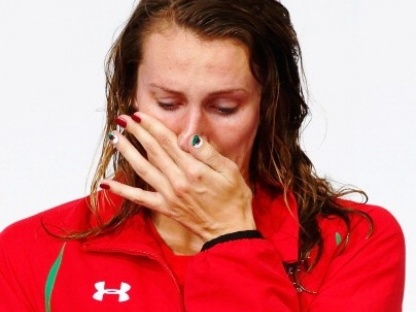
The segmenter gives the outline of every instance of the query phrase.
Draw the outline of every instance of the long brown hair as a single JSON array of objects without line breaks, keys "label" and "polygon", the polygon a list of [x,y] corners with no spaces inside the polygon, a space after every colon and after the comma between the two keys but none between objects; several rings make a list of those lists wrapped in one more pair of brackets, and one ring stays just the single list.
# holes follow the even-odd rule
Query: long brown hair
[{"label": "long brown hair", "polygon": [[[351,211],[340,206],[337,199],[342,196],[355,191],[350,189],[335,191],[328,181],[317,176],[310,160],[300,146],[300,134],[302,125],[309,112],[305,99],[302,79],[301,52],[296,33],[293,28],[287,9],[275,0],[237,0],[233,1],[217,0],[142,0],[138,5],[110,51],[108,56],[106,69],[107,81],[106,87],[107,107],[106,133],[115,128],[115,118],[121,114],[132,114],[135,110],[133,103],[135,94],[138,70],[142,57],[142,45],[149,32],[156,31],[157,27],[173,25],[191,31],[204,39],[232,38],[240,41],[247,46],[250,52],[251,71],[263,87],[260,114],[260,122],[250,161],[250,179],[263,185],[273,192],[293,193],[296,197],[300,219],[300,259],[304,259],[314,246],[318,246],[318,250],[322,252],[322,239],[317,222],[317,215],[336,215],[343,219],[349,229],[349,215]],[[132,169],[128,162],[114,150],[108,142],[104,140],[101,158],[91,188],[91,200],[93,209],[97,208],[97,191],[99,183],[107,174],[110,166],[116,174],[120,172],[127,184],[147,189],[147,185]],[[137,212],[138,206],[126,200],[118,214],[98,228],[84,232],[82,236],[94,235],[115,228],[130,216]],[[126,134],[131,142],[144,153],[140,144],[133,136]]]}]

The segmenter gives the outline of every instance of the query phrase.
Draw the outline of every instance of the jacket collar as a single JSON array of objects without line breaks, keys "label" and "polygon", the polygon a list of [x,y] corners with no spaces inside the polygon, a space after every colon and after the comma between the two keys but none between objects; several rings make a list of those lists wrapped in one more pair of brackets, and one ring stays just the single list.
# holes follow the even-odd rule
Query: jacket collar
[{"label": "jacket collar", "polygon": [[[116,229],[110,232],[97,236],[87,238],[83,244],[83,248],[86,250],[106,252],[115,252],[131,254],[145,254],[149,256],[157,257],[161,254],[161,250],[150,230],[146,220],[147,211],[141,208],[137,213],[126,220]],[[97,227],[100,223],[104,223],[110,220],[118,211],[122,206],[124,199],[107,191],[101,191],[98,195],[98,208],[97,215],[92,214],[89,221],[90,227]]]},{"label": "jacket collar", "polygon": [[257,187],[255,191],[253,202],[253,213],[258,230],[262,233],[264,237],[272,243],[284,262],[293,262],[298,260],[299,234],[299,226],[297,204],[293,193],[288,192],[286,197],[281,193],[276,194],[276,191],[270,191],[265,188]]}]

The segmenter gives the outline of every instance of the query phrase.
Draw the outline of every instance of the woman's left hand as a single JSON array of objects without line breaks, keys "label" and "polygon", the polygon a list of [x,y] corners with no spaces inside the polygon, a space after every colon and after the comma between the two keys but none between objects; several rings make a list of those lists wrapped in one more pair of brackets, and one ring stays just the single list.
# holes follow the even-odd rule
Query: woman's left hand
[{"label": "woman's left hand", "polygon": [[176,135],[158,120],[143,113],[136,113],[136,120],[141,119],[140,123],[134,121],[131,117],[124,115],[119,117],[125,129],[137,138],[147,152],[147,159],[119,132],[112,132],[114,146],[130,164],[135,172],[155,190],[147,191],[133,186],[129,186],[113,180],[104,180],[103,183],[108,185],[113,192],[131,201],[172,218],[186,227],[206,241],[210,240],[221,235],[238,231],[256,229],[251,206],[252,194],[242,175],[236,163],[220,154],[207,142],[198,137],[201,141],[197,144],[190,142],[189,152],[182,150],[178,144]]}]

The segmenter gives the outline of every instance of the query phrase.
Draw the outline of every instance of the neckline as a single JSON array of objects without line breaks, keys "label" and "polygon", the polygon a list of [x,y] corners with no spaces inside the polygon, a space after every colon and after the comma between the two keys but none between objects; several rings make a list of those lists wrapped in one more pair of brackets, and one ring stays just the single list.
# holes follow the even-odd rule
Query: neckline
[{"label": "neckline", "polygon": [[164,259],[176,278],[179,285],[182,291],[184,285],[185,277],[189,263],[194,256],[195,255],[179,255],[175,254],[172,250],[166,243],[160,235],[157,230],[150,217],[151,216],[146,216],[146,222],[148,227],[157,244],[160,248],[162,255]]}]

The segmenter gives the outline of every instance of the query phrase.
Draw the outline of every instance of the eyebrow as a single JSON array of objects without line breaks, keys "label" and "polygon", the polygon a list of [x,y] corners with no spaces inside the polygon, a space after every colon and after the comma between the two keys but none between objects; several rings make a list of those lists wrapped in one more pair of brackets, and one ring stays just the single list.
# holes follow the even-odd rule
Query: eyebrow
[{"label": "eyebrow", "polygon": [[[210,93],[209,96],[214,96],[227,95],[237,93],[247,94],[249,93],[246,89],[240,88],[227,88],[216,91]],[[148,85],[152,88],[156,89],[179,96],[185,96],[182,92],[175,90],[162,86],[152,83]]]}]

